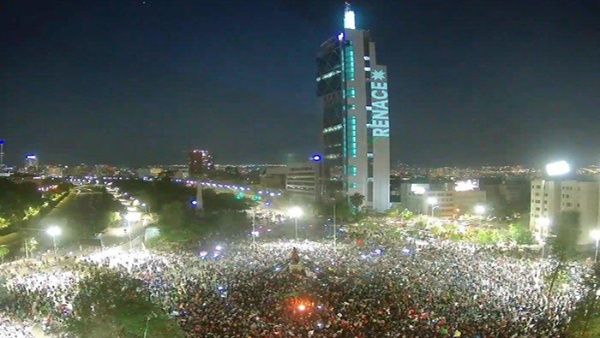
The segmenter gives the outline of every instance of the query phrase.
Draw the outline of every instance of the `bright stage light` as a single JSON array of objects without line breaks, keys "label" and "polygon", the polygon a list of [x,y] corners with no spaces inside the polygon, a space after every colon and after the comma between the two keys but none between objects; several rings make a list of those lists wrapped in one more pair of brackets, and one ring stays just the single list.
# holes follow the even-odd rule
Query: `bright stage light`
[{"label": "bright stage light", "polygon": [[302,216],[303,215],[303,211],[300,207],[296,206],[288,209],[288,216],[292,218],[298,218]]},{"label": "bright stage light", "polygon": [[60,236],[62,232],[62,229],[59,227],[55,225],[51,226],[46,230],[46,233],[52,237]]},{"label": "bright stage light", "polygon": [[548,176],[559,176],[564,175],[570,172],[571,169],[569,163],[563,160],[564,161],[560,161],[549,163],[547,164],[545,168]]}]

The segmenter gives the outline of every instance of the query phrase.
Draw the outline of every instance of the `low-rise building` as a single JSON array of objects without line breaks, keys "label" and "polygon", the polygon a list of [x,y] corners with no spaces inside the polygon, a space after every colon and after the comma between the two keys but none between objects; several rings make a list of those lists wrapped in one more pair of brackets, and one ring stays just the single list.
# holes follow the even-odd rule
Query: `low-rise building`
[{"label": "low-rise building", "polygon": [[292,198],[314,201],[320,196],[319,172],[320,163],[306,161],[306,162],[288,164],[287,169],[286,181],[285,188],[287,194]]},{"label": "low-rise building", "polygon": [[467,213],[472,213],[476,205],[486,203],[486,192],[479,190],[478,186],[469,181],[456,181],[458,182],[436,183],[405,183],[401,184],[401,204],[406,208],[414,213],[434,215],[441,217],[452,217]]}]

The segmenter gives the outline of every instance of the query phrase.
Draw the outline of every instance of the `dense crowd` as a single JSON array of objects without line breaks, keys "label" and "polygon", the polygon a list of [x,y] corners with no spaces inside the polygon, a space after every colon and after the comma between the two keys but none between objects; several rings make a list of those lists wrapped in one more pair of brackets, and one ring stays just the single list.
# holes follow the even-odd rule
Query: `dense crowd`
[{"label": "dense crowd", "polygon": [[[335,253],[329,243],[279,241],[253,246],[242,243],[222,244],[202,252],[161,254],[145,251],[121,252],[105,251],[51,267],[46,264],[20,271],[9,269],[3,272],[14,298],[10,311],[18,316],[32,318],[49,327],[71,313],[71,302],[77,291],[74,286],[86,270],[93,269],[112,269],[143,281],[155,301],[177,320],[190,337],[502,337],[553,337],[562,335],[582,290],[581,280],[583,268],[575,264],[569,266],[568,279],[549,296],[546,279],[554,267],[553,261],[512,256],[461,244],[440,242],[421,244],[418,248],[408,243],[391,246],[339,246]],[[301,263],[292,264],[291,253],[296,246]],[[0,319],[0,332],[5,327]]]}]

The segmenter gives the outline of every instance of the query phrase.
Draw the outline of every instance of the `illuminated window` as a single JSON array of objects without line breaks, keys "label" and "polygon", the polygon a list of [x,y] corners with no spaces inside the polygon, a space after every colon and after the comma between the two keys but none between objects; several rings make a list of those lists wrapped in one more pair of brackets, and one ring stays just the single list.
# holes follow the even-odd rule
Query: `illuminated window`
[{"label": "illuminated window", "polygon": [[346,78],[346,81],[354,81],[355,79],[354,55],[354,50],[352,45],[349,45],[344,48],[344,66]]},{"label": "illuminated window", "polygon": [[347,97],[351,98],[355,98],[356,96],[356,92],[355,88],[349,88],[347,91]]},{"label": "illuminated window", "polygon": [[347,168],[349,169],[349,173],[347,173],[351,176],[357,176],[358,170],[357,172],[357,167],[353,165],[351,165]]},{"label": "illuminated window", "polygon": [[349,155],[354,158],[358,157],[357,156],[357,120],[355,116],[351,116],[349,122],[348,137],[348,141]]}]

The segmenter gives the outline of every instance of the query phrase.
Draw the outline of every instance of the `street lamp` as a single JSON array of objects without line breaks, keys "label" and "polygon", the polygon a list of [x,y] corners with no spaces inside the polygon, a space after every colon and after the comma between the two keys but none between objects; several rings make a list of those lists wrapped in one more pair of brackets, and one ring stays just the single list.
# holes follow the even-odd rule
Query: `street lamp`
[{"label": "street lamp", "polygon": [[486,208],[485,205],[480,204],[476,204],[474,208],[474,212],[478,215],[482,216],[486,212]]},{"label": "street lamp", "polygon": [[258,234],[256,230],[256,209],[254,206],[252,209],[252,244],[254,248],[256,245],[256,238]]},{"label": "street lamp", "polygon": [[334,251],[337,252],[337,232],[336,213],[336,201],[334,197],[333,202],[333,233],[334,247]]},{"label": "street lamp", "polygon": [[482,204],[478,204],[474,206],[474,210],[475,214],[479,216],[479,225],[481,226],[483,222],[483,217],[487,210],[486,206]]},{"label": "street lamp", "polygon": [[550,226],[551,222],[550,218],[546,217],[542,217],[538,219],[538,223],[540,231],[540,240],[542,244],[542,259],[545,255],[545,246],[546,242],[545,239],[547,236],[548,230]]},{"label": "street lamp", "polygon": [[593,229],[590,233],[591,237],[595,242],[595,251],[594,262],[597,263],[598,255],[598,251],[600,239],[600,229]]},{"label": "street lamp", "polygon": [[141,212],[131,211],[125,215],[125,218],[127,222],[127,227],[124,231],[127,233],[129,241],[129,245],[130,251],[132,248],[132,239],[131,235],[132,227],[131,223],[139,221],[141,218]]},{"label": "street lamp", "polygon": [[288,209],[288,216],[295,219],[295,235],[297,241],[298,239],[298,218],[302,216],[303,215],[303,211],[300,207],[296,206],[295,206]]},{"label": "street lamp", "polygon": [[59,227],[55,225],[51,226],[46,230],[46,232],[47,234],[52,237],[53,243],[54,255],[56,256],[57,254],[56,237],[61,235],[62,233],[62,229]]},{"label": "street lamp", "polygon": [[431,196],[426,199],[427,204],[431,206],[431,216],[434,217],[434,210],[440,207],[436,204],[438,203],[438,199],[435,197]]}]

